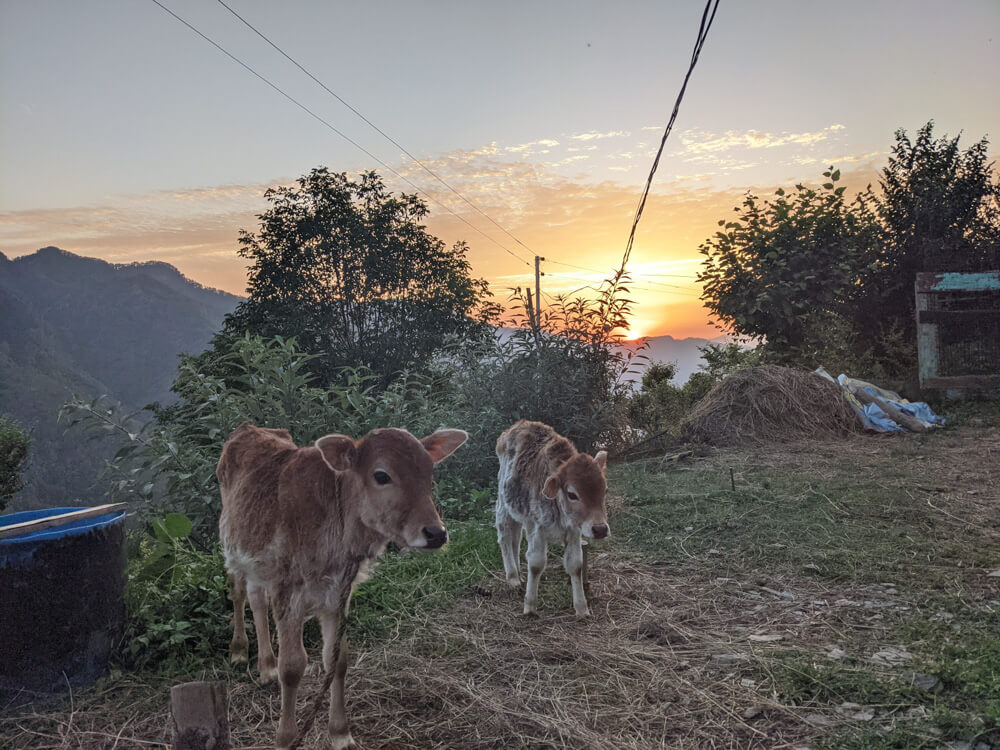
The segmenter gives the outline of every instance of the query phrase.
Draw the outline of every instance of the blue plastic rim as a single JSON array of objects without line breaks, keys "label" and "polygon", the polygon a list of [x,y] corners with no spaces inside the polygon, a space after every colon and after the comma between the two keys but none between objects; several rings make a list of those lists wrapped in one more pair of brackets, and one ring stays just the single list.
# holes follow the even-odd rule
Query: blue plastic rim
[{"label": "blue plastic rim", "polygon": [[[0,547],[30,543],[75,536],[108,526],[123,520],[125,516],[125,510],[118,510],[94,517],[69,522],[59,526],[26,533],[0,540]],[[80,507],[61,507],[21,512],[0,516],[0,527],[21,523],[84,509]]]}]

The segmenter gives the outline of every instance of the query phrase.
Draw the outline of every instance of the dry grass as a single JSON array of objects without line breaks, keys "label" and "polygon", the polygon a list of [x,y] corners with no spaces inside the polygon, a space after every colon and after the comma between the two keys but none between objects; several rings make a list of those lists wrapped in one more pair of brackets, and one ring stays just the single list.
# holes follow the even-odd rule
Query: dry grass
[{"label": "dry grass", "polygon": [[[764,666],[776,645],[749,640],[750,635],[781,635],[785,641],[830,641],[861,609],[794,605],[750,582],[699,580],[697,573],[642,565],[605,554],[591,563],[592,619],[580,620],[550,606],[539,619],[520,616],[520,595],[507,590],[499,576],[461,598],[451,609],[414,623],[407,633],[375,650],[354,654],[348,675],[349,705],[361,748],[544,748],[793,747],[815,732],[800,709],[782,705],[771,696]],[[72,710],[27,708],[5,720],[4,737],[18,748],[153,748],[166,741],[168,683],[144,682],[121,678],[105,688],[75,698]],[[184,678],[229,680],[233,738],[238,747],[265,746],[272,740],[278,713],[278,690],[224,670]],[[810,582],[794,587],[797,599],[833,601],[844,593]],[[569,586],[552,570],[542,596],[559,599],[557,588]],[[320,678],[306,677],[301,704],[314,693]],[[303,747],[322,748],[322,732],[317,729]],[[754,719],[742,716],[755,707]]]},{"label": "dry grass", "polygon": [[767,443],[780,443],[804,438],[817,439],[846,436],[859,431],[858,419],[839,387],[810,372],[773,365],[763,365],[741,370],[729,376],[711,390],[692,410],[681,425],[682,438],[693,442],[719,446],[743,446]]},{"label": "dry grass", "polygon": [[[909,702],[894,697],[901,666],[877,662],[879,649],[916,646],[899,640],[899,625],[912,618],[939,628],[924,600],[929,593],[960,608],[979,611],[996,597],[996,585],[965,559],[917,559],[927,573],[947,566],[948,576],[932,583],[821,577],[797,564],[750,565],[747,558],[704,551],[667,555],[664,541],[664,565],[645,562],[622,544],[592,549],[589,562],[592,617],[581,621],[570,614],[568,581],[554,560],[542,580],[541,618],[521,616],[521,593],[508,590],[498,571],[463,592],[444,608],[407,614],[400,628],[376,647],[351,653],[348,677],[348,708],[360,748],[539,748],[814,748],[816,739],[840,728],[860,726],[885,733],[896,727],[913,727],[911,747],[941,745],[918,697]],[[962,540],[995,552],[998,532],[986,528],[996,518],[1000,430],[992,428],[894,439],[874,438],[722,453],[668,475],[650,475],[666,492],[678,490],[676,477],[691,474],[690,489],[707,489],[706,480],[718,474],[727,493],[730,467],[736,468],[735,512],[753,495],[760,504],[780,495],[787,503],[850,480],[843,467],[855,467],[866,492],[885,486],[884,498],[913,499],[911,504],[871,508],[933,541]],[[235,748],[272,747],[279,707],[278,687],[257,685],[248,674],[222,666],[212,672],[146,680],[121,675],[59,704],[27,706],[0,717],[0,746],[14,748],[152,748],[165,744],[169,684],[196,679],[226,679],[230,692],[230,720]],[[844,698],[821,700],[791,695],[787,675],[815,666],[821,676],[843,670],[850,679],[860,675],[889,697],[864,707],[878,718],[865,724],[843,709]],[[830,522],[855,513],[867,500],[830,494]],[[790,488],[757,493],[757,483],[780,469]],[[300,696],[300,711],[311,698],[321,678],[307,675]],[[303,747],[323,748],[322,719]],[[930,628],[918,637],[930,643],[938,632]]]}]

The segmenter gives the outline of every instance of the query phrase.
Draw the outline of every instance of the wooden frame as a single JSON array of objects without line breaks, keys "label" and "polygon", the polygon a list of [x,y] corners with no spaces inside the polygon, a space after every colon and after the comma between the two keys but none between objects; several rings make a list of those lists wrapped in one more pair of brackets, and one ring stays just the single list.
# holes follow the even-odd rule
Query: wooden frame
[{"label": "wooden frame", "polygon": [[936,309],[932,302],[935,295],[955,292],[988,293],[992,292],[1000,296],[1000,270],[980,273],[949,272],[945,273],[920,273],[916,274],[915,291],[920,388],[943,390],[954,396],[970,390],[1000,389],[1000,372],[988,375],[955,375],[941,376],[940,371],[940,336],[939,325],[943,323],[990,319],[1000,320],[1000,309],[984,309],[942,310]]}]

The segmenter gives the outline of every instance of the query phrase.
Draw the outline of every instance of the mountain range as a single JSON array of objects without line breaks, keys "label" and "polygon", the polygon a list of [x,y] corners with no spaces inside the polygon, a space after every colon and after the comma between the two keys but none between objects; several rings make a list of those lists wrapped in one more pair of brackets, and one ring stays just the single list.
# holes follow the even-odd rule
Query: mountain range
[{"label": "mountain range", "polygon": [[48,246],[34,253],[11,260],[0,252],[0,412],[10,414],[30,430],[32,440],[25,487],[10,509],[101,502],[102,490],[94,485],[111,447],[88,439],[56,422],[59,409],[74,394],[88,399],[107,394],[132,411],[154,401],[168,402],[180,352],[200,353],[241,298],[191,282],[170,264],[159,262],[116,264],[80,256]]},{"label": "mountain range", "polygon": [[[152,402],[168,403],[180,353],[201,353],[242,298],[195,283],[166,262],[115,264],[48,247],[12,260],[0,253],[0,412],[11,415],[30,430],[32,441],[25,487],[8,510],[104,502],[104,492],[97,479],[114,446],[105,441],[93,441],[57,422],[59,408],[74,395],[90,399],[106,394],[133,412]],[[711,341],[702,338],[649,337],[633,370],[636,381],[647,363],[672,360],[678,367],[676,382],[681,385],[699,366],[700,348]]]}]

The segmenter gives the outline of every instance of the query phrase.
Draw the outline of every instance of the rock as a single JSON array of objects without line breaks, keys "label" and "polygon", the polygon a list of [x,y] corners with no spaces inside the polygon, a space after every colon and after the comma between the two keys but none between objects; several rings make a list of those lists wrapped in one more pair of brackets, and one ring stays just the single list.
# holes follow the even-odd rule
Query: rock
[{"label": "rock", "polygon": [[718,556],[722,554],[718,549],[712,548],[708,550],[708,555]]},{"label": "rock", "polygon": [[939,692],[942,688],[940,681],[936,676],[907,671],[899,676],[906,682],[923,690],[931,692]]},{"label": "rock", "polygon": [[853,720],[865,721],[869,721],[873,719],[875,715],[874,711],[859,704],[851,702],[844,702],[836,709],[839,713]]},{"label": "rock", "polygon": [[762,634],[758,635],[749,635],[749,641],[768,643],[769,642],[774,642],[782,639],[784,635],[778,634]]},{"label": "rock", "polygon": [[954,614],[946,611],[940,611],[931,617],[930,621],[934,622],[945,621],[949,621],[954,619]]},{"label": "rock", "polygon": [[748,678],[742,678],[739,684],[743,687],[753,687],[756,685],[756,681]]},{"label": "rock", "polygon": [[846,657],[846,651],[843,650],[837,647],[834,647],[826,654],[827,658],[834,660],[840,660]]},{"label": "rock", "polygon": [[989,577],[996,577],[1000,578],[1000,570],[996,570],[988,574]]},{"label": "rock", "polygon": [[902,663],[910,660],[914,657],[903,647],[888,647],[873,654],[870,660],[876,663],[888,665],[893,665]]}]

